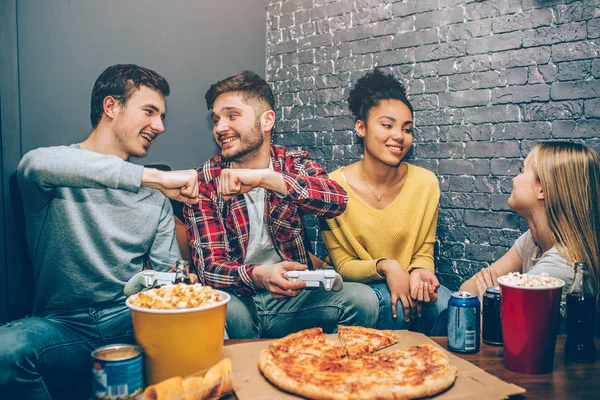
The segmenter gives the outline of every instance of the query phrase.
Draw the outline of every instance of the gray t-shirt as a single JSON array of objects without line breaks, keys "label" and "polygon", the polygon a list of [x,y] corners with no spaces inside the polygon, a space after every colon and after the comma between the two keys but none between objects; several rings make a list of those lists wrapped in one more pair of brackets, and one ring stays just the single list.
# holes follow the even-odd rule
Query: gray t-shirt
[{"label": "gray t-shirt", "polygon": [[268,265],[278,263],[282,261],[282,259],[277,252],[269,235],[265,221],[265,189],[258,187],[244,194],[249,220],[249,237],[247,251],[244,260],[244,264],[261,264]]},{"label": "gray t-shirt", "polygon": [[574,271],[572,265],[557,251],[556,247],[553,247],[541,255],[541,249],[534,241],[529,229],[516,240],[514,246],[516,251],[523,261],[522,273],[527,273],[531,275],[538,275],[542,273],[546,273],[550,276],[558,278],[566,282],[562,290],[561,309],[561,313],[564,317],[566,309],[566,295],[573,281],[574,275]]},{"label": "gray t-shirt", "polygon": [[26,222],[27,241],[34,269],[34,315],[43,316],[56,312],[92,307],[124,301],[123,289],[126,282],[137,272],[143,269],[147,257],[155,270],[168,270],[181,256],[176,240],[172,210],[169,200],[157,190],[141,186],[142,167],[113,156],[80,149],[78,145],[41,148],[27,152],[17,167],[17,177],[23,198]]}]

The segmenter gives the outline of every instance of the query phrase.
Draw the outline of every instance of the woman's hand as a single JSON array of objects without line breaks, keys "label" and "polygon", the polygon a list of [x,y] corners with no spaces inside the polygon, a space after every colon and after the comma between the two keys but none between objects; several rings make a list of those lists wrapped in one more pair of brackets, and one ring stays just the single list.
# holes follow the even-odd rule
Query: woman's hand
[{"label": "woman's hand", "polygon": [[403,305],[404,313],[404,318],[406,322],[409,322],[411,318],[415,316],[416,312],[416,306],[410,295],[409,276],[407,272],[396,260],[390,259],[379,260],[377,264],[377,272],[385,276],[387,284],[391,294],[391,300],[392,314],[393,318],[397,318],[397,309],[396,305],[399,299]]},{"label": "woman's hand", "polygon": [[483,300],[483,296],[485,293],[487,288],[490,287],[498,286],[497,275],[496,271],[493,268],[489,267],[488,268],[484,268],[475,274],[475,281],[477,288],[479,298],[481,303]]},{"label": "woman's hand", "polygon": [[421,317],[422,303],[426,303],[436,301],[438,297],[437,294],[437,289],[440,285],[439,281],[433,272],[422,268],[416,268],[410,274],[410,291],[412,299],[414,300],[417,306],[417,315]]}]

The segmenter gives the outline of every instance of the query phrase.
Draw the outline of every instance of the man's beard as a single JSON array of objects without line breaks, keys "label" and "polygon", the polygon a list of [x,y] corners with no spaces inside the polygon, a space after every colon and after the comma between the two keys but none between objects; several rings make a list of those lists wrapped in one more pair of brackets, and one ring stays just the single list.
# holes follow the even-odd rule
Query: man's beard
[{"label": "man's beard", "polygon": [[118,123],[115,128],[115,136],[122,150],[128,154],[128,158],[133,157],[142,158],[146,156],[148,149],[144,147],[138,147],[136,142],[138,137],[139,133],[134,136],[126,130],[128,128],[122,125],[124,124]]},{"label": "man's beard", "polygon": [[[264,138],[261,132],[261,127],[259,119],[256,117],[254,127],[243,135],[240,135],[240,142],[243,147],[237,152],[229,156],[222,155],[222,159],[229,162],[242,163],[248,162],[256,156],[256,151],[264,144]],[[242,143],[242,136],[244,140]]]}]

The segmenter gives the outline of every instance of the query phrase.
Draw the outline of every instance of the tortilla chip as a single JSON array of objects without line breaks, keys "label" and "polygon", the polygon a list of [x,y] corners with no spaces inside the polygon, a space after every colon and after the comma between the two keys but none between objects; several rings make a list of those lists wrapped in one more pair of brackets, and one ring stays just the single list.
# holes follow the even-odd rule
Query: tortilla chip
[{"label": "tortilla chip", "polygon": [[226,376],[231,375],[232,371],[232,364],[230,358],[224,358],[218,363],[209,369],[204,378],[208,380],[208,379],[212,379],[216,377],[220,379]]},{"label": "tortilla chip", "polygon": [[158,383],[150,386],[145,389],[143,396],[143,400],[167,400],[173,398],[177,396],[181,396],[184,392],[183,384],[183,380],[181,376],[177,376],[165,380]]},{"label": "tortilla chip", "polygon": [[186,395],[185,400],[201,400],[205,399],[208,393],[209,388],[205,387],[206,386],[206,382],[204,378],[197,376],[192,376],[194,377],[189,377],[183,380],[183,388]]},{"label": "tortilla chip", "polygon": [[232,391],[233,389],[231,380],[232,368],[232,364],[230,358],[224,358],[207,372],[204,378],[205,384],[208,385],[208,391],[206,399],[218,399],[223,395]]},{"label": "tortilla chip", "polygon": [[147,387],[143,395],[143,400],[168,400],[185,394],[184,400],[193,400],[218,399],[223,395],[233,391],[231,380],[232,368],[232,364],[230,358],[225,358],[208,370],[204,377],[194,376],[183,379],[179,376],[167,379],[157,384]]}]

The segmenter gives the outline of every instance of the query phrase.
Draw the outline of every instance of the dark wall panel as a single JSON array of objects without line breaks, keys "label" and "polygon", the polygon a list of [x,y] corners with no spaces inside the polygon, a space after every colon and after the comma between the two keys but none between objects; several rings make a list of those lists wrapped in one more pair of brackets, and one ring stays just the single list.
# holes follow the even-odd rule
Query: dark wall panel
[{"label": "dark wall panel", "polygon": [[22,261],[15,232],[14,225],[14,217],[10,200],[9,179],[15,168],[21,156],[19,130],[18,73],[16,10],[16,1],[12,0],[0,1],[0,47],[1,51],[0,62],[0,175],[0,235],[0,322],[4,321],[8,316],[10,305],[19,297],[24,298],[18,290],[14,290],[14,272],[20,274]]}]

